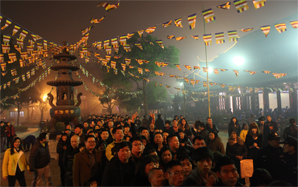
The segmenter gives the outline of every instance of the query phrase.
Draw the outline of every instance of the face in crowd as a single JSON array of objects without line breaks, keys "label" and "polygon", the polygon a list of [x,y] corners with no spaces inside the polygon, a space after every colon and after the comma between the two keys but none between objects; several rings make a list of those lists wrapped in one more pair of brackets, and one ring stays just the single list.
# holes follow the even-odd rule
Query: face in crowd
[{"label": "face in crowd", "polygon": [[142,152],[142,142],[140,141],[133,141],[132,144],[132,153],[138,153]]},{"label": "face in crowd", "polygon": [[204,174],[208,174],[210,171],[212,167],[212,159],[209,157],[202,159],[196,162],[198,171],[204,175]]},{"label": "face in crowd", "polygon": [[167,138],[169,135],[169,133],[167,132],[163,132],[162,136],[163,134],[163,141],[166,145],[167,143]]},{"label": "face in crowd", "polygon": [[19,149],[20,145],[21,144],[20,139],[16,139],[13,144],[14,148]]},{"label": "face in crowd", "polygon": [[186,179],[192,170],[192,165],[189,159],[185,158],[187,159],[184,159],[184,160],[180,162],[182,166],[184,173],[184,181]]},{"label": "face in crowd", "polygon": [[78,135],[82,132],[82,131],[83,130],[78,127],[76,127],[74,131],[75,134]]},{"label": "face in crowd", "polygon": [[63,142],[66,142],[67,138],[67,136],[65,135],[61,137]]},{"label": "face in crowd", "polygon": [[172,150],[173,152],[173,150],[177,150],[178,149],[180,144],[179,141],[178,137],[177,136],[173,136],[175,137],[171,138],[170,142],[168,142],[168,144]]},{"label": "face in crowd", "polygon": [[80,140],[79,136],[72,136],[71,139],[71,145],[74,149],[77,148],[78,148],[80,141]]},{"label": "face in crowd", "polygon": [[127,163],[131,155],[131,152],[129,147],[127,146],[119,150],[117,154],[119,159],[122,163]]},{"label": "face in crowd", "polygon": [[267,120],[270,122],[272,120],[271,116],[267,116]]},{"label": "face in crowd", "polygon": [[155,144],[159,144],[163,142],[163,138],[161,134],[155,134],[154,139]]},{"label": "face in crowd", "polygon": [[211,140],[211,141],[215,139],[215,134],[213,133],[209,133],[209,140]]},{"label": "face in crowd", "polygon": [[85,121],[83,125],[86,130],[88,126],[88,125],[87,121],[86,123]]},{"label": "face in crowd", "polygon": [[146,129],[142,130],[142,131],[141,135],[146,137],[147,140],[149,140],[149,133],[147,129]]},{"label": "face in crowd", "polygon": [[100,135],[103,141],[106,141],[108,139],[109,135],[108,131],[103,131]]},{"label": "face in crowd", "polygon": [[163,152],[161,158],[162,160],[165,164],[172,160],[172,155],[170,151],[171,150],[167,150]]},{"label": "face in crowd", "polygon": [[220,172],[216,172],[217,176],[221,179],[222,183],[226,186],[235,186],[237,182],[239,175],[236,168],[234,164],[229,164],[231,165],[226,165],[221,167]]},{"label": "face in crowd", "polygon": [[91,151],[95,148],[96,144],[95,137],[89,137],[85,142],[86,150]]},{"label": "face in crowd", "polygon": [[184,119],[182,119],[181,122],[184,127],[186,124],[186,120]]},{"label": "face in crowd", "polygon": [[122,130],[121,129],[117,129],[117,130],[114,135],[116,142],[118,142],[122,141],[122,140],[124,136],[124,134]]},{"label": "face in crowd", "polygon": [[257,128],[254,128],[250,131],[252,131],[252,134],[255,134],[253,135],[257,134]]},{"label": "face in crowd", "polygon": [[152,186],[156,187],[163,186],[164,184],[165,179],[163,170],[161,169],[155,169],[151,171],[150,170],[149,178],[149,182],[150,182]]},{"label": "face in crowd", "polygon": [[178,165],[177,166],[173,166],[172,169],[171,169],[165,173],[165,176],[169,183],[169,186],[182,186],[183,184],[184,176],[184,172],[182,166]]},{"label": "face in crowd", "polygon": [[205,147],[206,145],[205,141],[204,140],[203,138],[202,140],[196,139],[193,145],[194,150],[195,149],[198,149],[200,147]]},{"label": "face in crowd", "polygon": [[209,125],[212,125],[212,120],[213,119],[209,118],[208,117],[207,122]]}]

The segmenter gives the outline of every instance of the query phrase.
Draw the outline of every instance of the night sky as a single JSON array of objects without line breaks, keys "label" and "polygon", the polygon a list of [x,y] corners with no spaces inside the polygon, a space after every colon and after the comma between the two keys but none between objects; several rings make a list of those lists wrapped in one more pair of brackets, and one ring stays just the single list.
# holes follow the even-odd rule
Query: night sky
[{"label": "night sky", "polygon": [[[238,30],[239,37],[246,35],[238,29],[253,27],[258,30],[260,26],[272,24],[284,18],[297,13],[298,8],[296,0],[288,1],[290,0],[267,0],[266,6],[256,10],[253,5],[251,0],[248,1],[249,10],[238,14],[232,2],[230,10],[223,10],[215,7],[226,2],[226,1],[132,1],[121,0],[119,8],[109,12],[101,23],[95,24],[94,28],[90,31],[89,44],[95,41],[110,39],[114,37],[147,28],[151,26],[157,25],[156,31],[152,35],[163,41],[164,45],[174,45],[181,51],[180,58],[180,64],[193,66],[198,64],[197,55],[203,60],[205,59],[204,43],[202,37],[203,33],[204,35],[202,9],[212,8],[216,18],[216,22],[206,23],[206,34],[212,33],[213,38],[213,42],[212,46],[208,47],[208,59],[210,59],[231,47],[233,43],[228,41],[227,31],[232,30]],[[81,31],[91,25],[89,19],[96,18],[101,18],[106,12],[103,7],[95,7],[102,2],[116,3],[118,1],[12,1],[1,1],[1,13],[23,27],[30,31],[58,44],[62,44],[62,41],[66,41],[72,44],[77,42],[81,36]],[[182,22],[183,28],[178,28],[173,24],[169,27],[163,28],[160,23],[176,19],[182,17]],[[197,23],[195,29],[190,30],[187,21],[187,16],[197,12]],[[218,45],[215,43],[214,32],[225,32],[226,43]],[[183,41],[167,40],[166,35],[187,36]],[[165,84],[173,85],[175,80],[165,76],[157,80]],[[176,69],[165,68],[165,72],[169,72],[176,75],[185,75],[186,71],[181,72]],[[201,39],[197,40],[192,39],[189,35],[199,35]],[[95,76],[95,70],[89,70]],[[11,31],[13,26],[5,30]],[[276,29],[272,27],[272,32]]]}]

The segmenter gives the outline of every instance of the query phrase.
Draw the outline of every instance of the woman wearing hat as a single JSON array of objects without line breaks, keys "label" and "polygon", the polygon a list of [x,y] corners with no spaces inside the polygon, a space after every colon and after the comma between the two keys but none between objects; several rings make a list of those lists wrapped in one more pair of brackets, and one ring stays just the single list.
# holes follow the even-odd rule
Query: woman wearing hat
[{"label": "woman wearing hat", "polygon": [[29,167],[21,145],[21,139],[18,137],[14,137],[12,141],[12,143],[11,147],[6,150],[4,155],[2,169],[3,179],[6,180],[8,179],[8,185],[11,186],[15,186],[15,183],[17,179],[20,185],[21,186],[26,186],[26,183],[24,173],[25,169],[28,169],[29,172]]}]

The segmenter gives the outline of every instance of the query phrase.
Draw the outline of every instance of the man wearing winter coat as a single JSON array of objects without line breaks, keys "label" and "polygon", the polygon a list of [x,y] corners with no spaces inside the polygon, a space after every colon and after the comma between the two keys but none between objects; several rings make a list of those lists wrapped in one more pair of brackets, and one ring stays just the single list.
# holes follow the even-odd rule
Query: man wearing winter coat
[{"label": "man wearing winter coat", "polygon": [[50,169],[49,165],[50,161],[50,156],[48,142],[49,137],[47,133],[41,133],[38,138],[36,142],[32,148],[30,153],[29,160],[30,171],[33,172],[34,170],[34,178],[32,182],[32,186],[38,186],[43,185],[39,183],[43,180],[43,176],[46,182],[46,186],[51,186],[53,185],[50,177]]},{"label": "man wearing winter coat", "polygon": [[73,164],[73,186],[90,186],[89,182],[90,178],[95,177],[97,178],[97,184],[101,184],[101,178],[103,169],[102,158],[102,152],[95,149],[96,144],[95,137],[91,135],[87,135],[85,138],[85,146],[83,150],[76,154],[75,153]]},{"label": "man wearing winter coat", "polygon": [[65,185],[68,186],[73,186],[73,162],[75,154],[79,153],[79,146],[80,140],[78,135],[73,135],[70,139],[70,145],[66,150],[64,153],[63,158],[63,165],[65,169]]}]

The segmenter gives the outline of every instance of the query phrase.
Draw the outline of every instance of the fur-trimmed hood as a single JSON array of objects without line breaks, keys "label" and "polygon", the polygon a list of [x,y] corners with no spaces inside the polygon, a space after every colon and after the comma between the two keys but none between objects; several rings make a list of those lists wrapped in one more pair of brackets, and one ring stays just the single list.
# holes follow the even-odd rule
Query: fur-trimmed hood
[{"label": "fur-trimmed hood", "polygon": [[[235,144],[234,140],[230,137],[228,140],[228,144],[229,146],[233,146]],[[244,141],[238,136],[237,137],[237,143],[240,145],[244,145]]]}]

